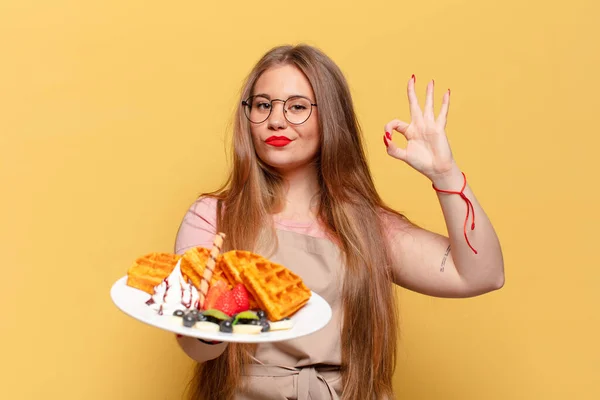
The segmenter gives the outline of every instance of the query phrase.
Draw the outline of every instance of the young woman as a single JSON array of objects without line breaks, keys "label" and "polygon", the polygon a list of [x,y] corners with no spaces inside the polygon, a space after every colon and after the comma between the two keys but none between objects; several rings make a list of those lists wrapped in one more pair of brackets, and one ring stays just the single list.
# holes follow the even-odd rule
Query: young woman
[{"label": "young woman", "polygon": [[[194,246],[211,247],[216,232],[226,232],[225,249],[244,249],[257,252],[299,274],[310,289],[325,298],[333,309],[333,318],[326,328],[312,335],[281,343],[253,345],[206,343],[187,337],[177,338],[184,351],[198,362],[190,396],[195,399],[391,399],[397,337],[397,317],[394,284],[428,295],[442,297],[471,297],[501,288],[504,282],[503,260],[499,241],[492,226],[454,160],[445,133],[451,91],[444,92],[440,115],[434,116],[434,82],[429,82],[423,111],[420,107],[415,90],[414,75],[407,83],[411,123],[394,120],[385,125],[384,146],[390,156],[402,160],[432,181],[432,193],[437,193],[447,227],[448,237],[419,228],[383,203],[376,190],[364,154],[361,134],[346,79],[333,61],[316,48],[304,45],[278,47],[268,51],[252,70],[243,88],[233,134],[233,170],[223,189],[202,196],[189,208],[177,235],[176,252],[181,253]],[[396,147],[391,136],[395,130],[407,138],[407,148]]]}]

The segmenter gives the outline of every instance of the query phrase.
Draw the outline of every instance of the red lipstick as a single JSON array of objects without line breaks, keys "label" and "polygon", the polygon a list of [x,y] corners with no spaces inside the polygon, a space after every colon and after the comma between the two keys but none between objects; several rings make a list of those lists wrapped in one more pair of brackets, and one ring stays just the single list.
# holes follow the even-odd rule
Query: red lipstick
[{"label": "red lipstick", "polygon": [[276,147],[283,147],[289,144],[291,141],[290,139],[284,136],[271,136],[264,141],[269,145]]}]

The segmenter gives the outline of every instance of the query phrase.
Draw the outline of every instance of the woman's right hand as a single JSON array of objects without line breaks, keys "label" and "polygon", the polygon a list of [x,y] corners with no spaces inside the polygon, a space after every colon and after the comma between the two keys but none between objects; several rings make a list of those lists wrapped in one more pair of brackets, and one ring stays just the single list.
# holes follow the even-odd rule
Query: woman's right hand
[{"label": "woman's right hand", "polygon": [[192,359],[200,363],[214,359],[220,356],[224,352],[227,347],[227,342],[217,342],[213,344],[208,344],[198,338],[180,335],[175,335],[178,343],[184,352]]}]

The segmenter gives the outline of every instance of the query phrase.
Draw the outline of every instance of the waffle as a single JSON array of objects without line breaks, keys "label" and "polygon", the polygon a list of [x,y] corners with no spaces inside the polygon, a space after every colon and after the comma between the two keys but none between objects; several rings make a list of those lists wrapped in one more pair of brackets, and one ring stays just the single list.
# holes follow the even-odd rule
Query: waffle
[{"label": "waffle", "polygon": [[[246,251],[233,250],[222,254],[219,260],[221,263],[221,267],[227,280],[232,287],[240,283],[245,284],[240,275],[243,270],[257,262],[266,261],[264,258],[256,254]],[[249,299],[251,309],[257,308],[258,304],[252,294]]]},{"label": "waffle", "polygon": [[216,263],[210,283],[212,284],[217,280],[222,280],[228,283],[230,288],[234,288],[233,287],[226,277],[224,272],[224,268],[222,267],[223,263],[221,257],[217,257]]},{"label": "waffle", "polygon": [[310,291],[304,284],[301,278],[283,266],[264,260],[247,265],[240,273],[240,277],[248,290],[256,300],[260,308],[264,310],[271,321],[278,321],[292,315],[308,302],[311,295]]},{"label": "waffle", "polygon": [[222,267],[227,280],[233,285],[243,282],[240,275],[241,271],[245,269],[249,265],[253,264],[260,261],[266,261],[264,258],[256,254],[246,251],[233,250],[225,253],[221,257],[223,262]]},{"label": "waffle", "polygon": [[[194,286],[199,290],[207,260],[209,259],[210,254],[210,250],[202,247],[196,247],[186,251],[182,258],[180,266],[183,276],[186,281],[191,281]],[[222,263],[218,257],[210,283],[211,285],[217,280],[223,280],[229,283],[221,267]]]},{"label": "waffle", "polygon": [[127,272],[128,277],[127,281],[127,285],[141,290],[150,294],[154,294],[154,287],[160,284],[164,279],[170,275],[181,256],[168,253],[158,253],[154,252],[143,256],[137,259]]}]

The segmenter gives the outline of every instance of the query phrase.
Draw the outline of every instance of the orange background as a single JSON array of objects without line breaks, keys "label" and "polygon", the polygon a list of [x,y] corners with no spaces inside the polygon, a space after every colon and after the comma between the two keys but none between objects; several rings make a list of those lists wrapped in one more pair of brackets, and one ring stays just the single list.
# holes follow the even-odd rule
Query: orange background
[{"label": "orange background", "polygon": [[453,88],[448,132],[456,158],[497,229],[505,254],[507,284],[501,291],[473,299],[442,300],[399,290],[402,312],[401,350],[395,381],[398,398],[434,400],[600,399],[600,338],[598,236],[598,117],[600,82],[598,3],[580,0],[570,2],[442,0],[424,2],[338,1],[247,3],[126,1],[81,2],[61,0],[50,2],[6,1],[0,2],[0,152],[2,272],[1,367],[3,399],[180,399],[192,364],[177,347],[172,336],[126,317],[110,302],[109,289],[137,256],[152,251],[172,251],[176,230],[185,211],[198,193],[216,188],[226,176],[229,123],[244,77],[263,52],[277,44],[306,42],[323,48],[347,74],[365,134],[373,174],[385,200],[423,226],[444,233],[444,224],[436,197],[426,179],[401,163],[386,156],[381,139],[384,124],[392,118],[409,118],[404,84],[413,72],[422,94],[428,79],[435,78],[437,88]]}]

